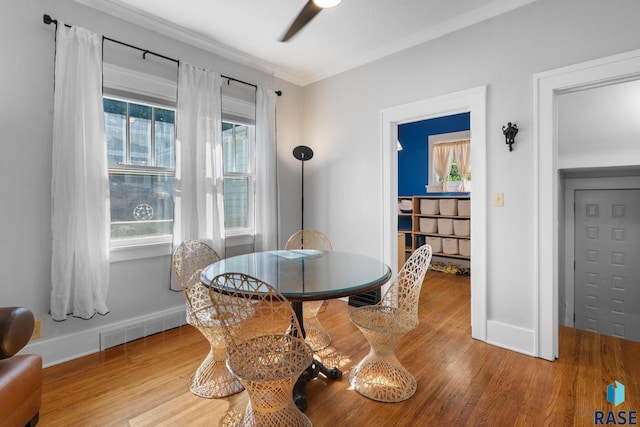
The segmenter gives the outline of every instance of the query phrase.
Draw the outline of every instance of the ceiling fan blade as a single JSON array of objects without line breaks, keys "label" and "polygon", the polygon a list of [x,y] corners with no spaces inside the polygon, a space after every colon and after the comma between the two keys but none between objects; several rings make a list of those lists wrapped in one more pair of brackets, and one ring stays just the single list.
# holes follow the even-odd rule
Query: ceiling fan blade
[{"label": "ceiling fan blade", "polygon": [[280,41],[285,42],[288,40],[299,31],[315,17],[322,9],[318,6],[311,0],[308,0],[305,5]]}]

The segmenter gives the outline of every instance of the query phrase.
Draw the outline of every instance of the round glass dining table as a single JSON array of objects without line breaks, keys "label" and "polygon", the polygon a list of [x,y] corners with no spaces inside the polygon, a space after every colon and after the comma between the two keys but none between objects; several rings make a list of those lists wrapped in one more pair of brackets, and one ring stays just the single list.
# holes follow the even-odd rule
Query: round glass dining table
[{"label": "round glass dining table", "polygon": [[327,252],[316,250],[302,249],[300,250],[280,250],[251,253],[223,259],[205,268],[202,273],[201,280],[208,287],[215,276],[231,272],[247,274],[271,285],[292,302],[298,302],[338,298],[365,293],[379,288],[391,278],[391,270],[386,264],[374,258],[358,254],[336,251]]}]

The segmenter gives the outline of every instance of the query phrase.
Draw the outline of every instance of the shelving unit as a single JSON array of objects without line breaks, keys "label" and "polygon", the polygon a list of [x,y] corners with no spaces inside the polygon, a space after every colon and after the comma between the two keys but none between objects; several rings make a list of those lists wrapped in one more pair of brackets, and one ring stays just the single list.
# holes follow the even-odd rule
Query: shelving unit
[{"label": "shelving unit", "polygon": [[[470,260],[470,196],[412,196],[412,213],[398,211],[400,225],[402,217],[410,217],[411,226],[410,237],[411,246],[406,248],[408,254],[427,242],[434,248],[433,256]],[[405,229],[401,229],[399,224],[399,232],[410,233]],[[408,199],[408,197],[399,197],[399,204],[401,199]]]},{"label": "shelving unit", "polygon": [[[405,261],[410,256],[413,251],[413,243],[412,245],[413,237],[413,207],[414,205],[413,196],[402,196],[397,198],[399,206],[398,213],[398,233],[402,233],[405,238],[404,247]],[[406,200],[410,201],[410,210],[403,212],[400,208],[402,200]],[[400,263],[398,267],[401,267]]]}]

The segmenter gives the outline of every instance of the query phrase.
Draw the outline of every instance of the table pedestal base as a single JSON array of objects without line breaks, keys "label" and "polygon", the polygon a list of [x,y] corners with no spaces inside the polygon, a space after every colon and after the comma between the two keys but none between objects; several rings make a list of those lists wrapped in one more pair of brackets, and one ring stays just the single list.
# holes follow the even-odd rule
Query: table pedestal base
[{"label": "table pedestal base", "polygon": [[338,379],[342,378],[342,371],[336,367],[328,368],[318,360],[314,358],[313,362],[301,375],[294,386],[293,397],[296,406],[302,411],[306,410],[307,406],[306,383],[316,378],[320,373],[329,379]]}]

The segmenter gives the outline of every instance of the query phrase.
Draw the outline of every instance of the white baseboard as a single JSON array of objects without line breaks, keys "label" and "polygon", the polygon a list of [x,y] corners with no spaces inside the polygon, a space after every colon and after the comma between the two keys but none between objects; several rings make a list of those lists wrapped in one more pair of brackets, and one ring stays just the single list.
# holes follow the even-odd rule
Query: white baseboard
[{"label": "white baseboard", "polygon": [[531,356],[535,356],[535,331],[533,330],[514,326],[495,321],[487,320],[487,343]]},{"label": "white baseboard", "polygon": [[29,353],[40,354],[43,359],[43,367],[48,367],[101,351],[108,348],[181,326],[186,324],[186,307],[182,306],[119,322],[48,339],[29,343],[20,353],[28,354]]}]

